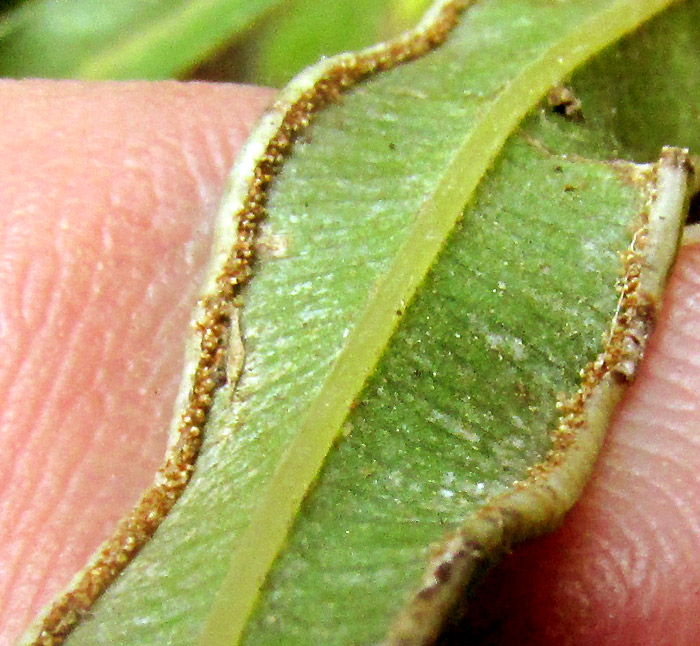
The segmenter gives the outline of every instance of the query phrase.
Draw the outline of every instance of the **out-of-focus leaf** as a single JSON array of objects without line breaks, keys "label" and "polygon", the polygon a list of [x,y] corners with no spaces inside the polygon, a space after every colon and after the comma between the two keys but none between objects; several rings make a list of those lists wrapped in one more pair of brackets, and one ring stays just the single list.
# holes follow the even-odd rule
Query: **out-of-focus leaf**
[{"label": "out-of-focus leaf", "polygon": [[323,0],[291,0],[272,13],[259,30],[252,35],[251,51],[246,62],[247,72],[246,81],[277,87],[281,86],[302,69],[324,56],[361,48],[399,33],[417,22],[421,14],[429,4],[431,0],[364,0],[327,2]]},{"label": "out-of-focus leaf", "polygon": [[689,147],[696,155],[700,149],[700,22],[700,2],[677,2],[666,15],[646,25],[632,38],[626,38],[574,75],[571,84],[585,106],[590,106],[588,119],[598,127],[607,130],[616,141],[619,154],[634,161],[648,161],[654,159],[662,145]]},{"label": "out-of-focus leaf", "polygon": [[0,20],[3,14],[11,9],[15,8],[27,0],[0,0]]},{"label": "out-of-focus leaf", "polygon": [[267,11],[280,4],[282,0],[33,0],[0,17],[0,75],[13,77],[40,76],[44,77],[96,79],[160,79],[173,77],[187,71],[216,49],[244,32]]}]

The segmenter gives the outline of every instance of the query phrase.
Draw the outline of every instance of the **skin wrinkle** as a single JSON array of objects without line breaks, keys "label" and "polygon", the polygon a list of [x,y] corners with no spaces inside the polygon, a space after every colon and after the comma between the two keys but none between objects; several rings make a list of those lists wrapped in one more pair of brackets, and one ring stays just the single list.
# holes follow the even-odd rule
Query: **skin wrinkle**
[{"label": "skin wrinkle", "polygon": [[[616,591],[612,604],[604,609],[609,613],[616,614],[623,608],[629,597],[623,574],[623,566],[615,557],[610,542],[596,544],[597,549],[608,547],[600,561],[600,566],[589,573],[587,577],[573,578],[565,571],[555,573],[563,581],[568,581],[565,585],[558,584],[558,594],[562,599],[562,604],[557,611],[559,622],[565,621],[571,608],[575,608],[572,624],[573,630],[577,633],[583,634],[593,626],[600,622],[599,611],[589,600],[589,591],[592,579],[597,582],[603,581],[607,589]],[[552,642],[557,644],[557,637],[552,633]]]},{"label": "skin wrinkle", "polygon": [[[624,540],[605,541],[609,547],[605,564],[605,572],[616,573],[619,584],[619,588],[622,592],[636,590],[645,585],[649,590],[650,571],[649,566],[649,555],[656,552],[656,545],[649,545],[639,541],[639,528],[637,523],[619,523],[609,528],[610,533],[615,532]],[[639,518],[638,508],[631,505],[631,512],[627,511],[627,517]],[[629,592],[624,596],[631,596]]]},{"label": "skin wrinkle", "polygon": [[[28,562],[37,546],[27,541],[23,541],[15,539],[14,543],[18,546],[15,555],[16,560],[15,567],[15,578],[21,579],[20,573],[23,567],[23,564]],[[45,527],[48,525],[47,520],[51,510],[45,505],[37,510],[36,515],[30,519],[40,526]],[[31,572],[39,588],[44,585],[44,572]],[[27,519],[25,515],[25,523],[19,522],[17,524],[18,534],[29,529],[26,525]],[[8,588],[3,592],[3,596],[9,595],[12,588]],[[37,505],[34,505],[35,510]]]},{"label": "skin wrinkle", "polygon": [[[664,568],[668,570],[666,558],[659,559],[659,546],[649,542],[640,541],[634,527],[617,525],[618,536],[613,540],[617,542],[626,541],[627,547],[624,551],[619,549],[611,551],[608,559],[602,562],[605,572],[617,571],[616,615],[625,615],[628,604],[636,605],[635,612],[637,620],[643,622],[652,621],[660,603],[664,602],[667,596],[659,586],[660,580],[658,573],[663,569],[658,565],[663,562]],[[583,582],[588,590],[595,582],[591,576]],[[651,562],[650,557],[656,558],[655,567],[650,567]],[[609,577],[605,583],[614,588]],[[640,550],[640,544],[647,548]]]},{"label": "skin wrinkle", "polygon": [[[700,310],[700,245],[695,245],[684,248],[681,253],[677,271],[678,289],[671,294],[672,299],[669,304],[669,325],[673,326],[675,335],[681,334],[697,342],[700,337],[700,329],[698,329],[698,314]],[[664,355],[673,350],[672,357],[698,361],[698,357],[685,351],[689,347],[683,343],[666,344],[664,346]],[[691,384],[693,380],[693,373],[689,373]]]},{"label": "skin wrinkle", "polygon": [[[686,386],[690,393],[694,386],[685,379],[700,367],[700,358],[689,357],[684,345],[680,343],[677,346],[664,352],[668,361],[668,373],[667,378],[682,387]],[[682,328],[677,331],[677,337],[678,341],[685,341],[689,343],[697,342],[697,336],[686,332]]]},{"label": "skin wrinkle", "polygon": [[[676,362],[664,356],[663,361],[668,367],[667,371],[656,376],[657,386],[653,392],[646,392],[642,395],[644,403],[651,408],[658,408],[671,415],[673,420],[676,416],[681,420],[683,425],[687,424],[687,415],[698,410],[697,402],[693,400],[695,396],[692,385],[684,379],[679,379],[672,374],[672,367]],[[626,417],[628,423],[640,423],[647,420],[631,414]],[[691,372],[692,366],[687,362],[683,369]]]},{"label": "skin wrinkle", "polygon": [[[17,209],[12,208],[12,195],[5,195],[6,191],[0,191],[0,200],[10,205],[10,216],[6,222],[0,224],[1,237],[3,253],[0,257],[0,287],[5,297],[3,286],[14,280],[25,281],[29,265],[23,261],[20,249],[26,245],[27,236],[13,219],[18,216]],[[28,327],[25,320],[20,318],[19,323],[24,324],[19,326],[15,312],[21,312],[22,294],[8,293],[3,300],[7,309],[3,308],[2,317],[3,322],[0,339],[4,348],[18,342],[22,343],[28,334]],[[9,375],[5,375],[5,379],[10,379]]]},{"label": "skin wrinkle", "polygon": [[[6,322],[3,360],[0,364],[0,425],[2,539],[0,546],[0,645],[11,644],[34,613],[72,576],[145,486],[162,454],[181,359],[161,350],[180,347],[197,288],[193,279],[205,261],[210,220],[227,171],[250,126],[271,95],[264,90],[176,84],[100,84],[0,81],[3,121],[0,125],[0,299],[0,319]],[[182,158],[181,141],[190,141],[189,160]],[[113,178],[121,178],[117,191],[110,194]],[[31,275],[36,288],[22,281]],[[189,240],[186,255],[181,240]]]},{"label": "skin wrinkle", "polygon": [[[592,552],[598,555],[596,559],[601,564],[589,573],[583,572],[584,589],[590,591],[600,586],[598,571],[606,573],[604,583],[610,597],[616,599],[617,613],[624,613],[628,603],[636,607],[635,613],[637,617],[653,617],[654,610],[668,596],[663,589],[663,570],[680,574],[686,565],[692,565],[692,560],[683,565],[679,556],[678,509],[670,509],[658,496],[659,490],[658,486],[642,477],[634,477],[635,496],[631,499],[629,495],[629,484],[625,483],[626,490],[616,486],[613,481],[600,504],[609,520],[606,527],[592,527],[596,533],[593,537]],[[610,574],[617,571],[618,585],[612,585]],[[623,481],[626,474],[620,471],[612,477]],[[647,500],[659,505],[660,509],[650,509]],[[607,552],[600,549],[601,544],[613,545]],[[681,535],[688,536],[693,532],[683,531]],[[671,524],[671,530],[664,530],[665,526]]]},{"label": "skin wrinkle", "polygon": [[[696,471],[693,465],[686,465],[681,462],[682,454],[675,456],[664,455],[662,446],[655,447],[642,445],[629,442],[624,445],[623,450],[629,453],[624,456],[624,460],[644,465],[652,461],[654,462],[654,472],[658,469],[673,469],[676,479],[681,480],[678,475],[685,475],[689,483],[696,478]],[[647,468],[642,468],[631,471],[640,478],[648,477],[652,475]],[[676,433],[678,437],[677,442],[682,443],[686,441],[685,437],[679,429]],[[657,486],[664,486],[665,482],[661,482]],[[691,442],[691,447],[694,448]]]},{"label": "skin wrinkle", "polygon": [[198,166],[198,150],[201,145],[201,142],[192,142],[186,141],[183,150],[183,158],[185,165],[186,171],[193,180],[194,186],[199,189],[199,198],[202,203],[206,204],[209,200],[210,196],[206,190],[206,184],[203,180],[201,172]]},{"label": "skin wrinkle", "polygon": [[[694,437],[685,420],[681,420],[676,424],[671,423],[664,425],[664,437],[667,441],[666,445],[661,439],[644,442],[644,447],[652,459],[655,455],[665,456],[672,465],[676,465],[694,478],[697,478],[697,469],[692,459],[693,455],[700,450],[700,441]],[[623,449],[636,450],[639,445],[632,437],[620,444]],[[643,424],[647,421],[642,418],[629,420],[630,425]],[[630,453],[629,458],[634,460],[634,455]]]},{"label": "skin wrinkle", "polygon": [[[618,606],[623,607],[628,596],[627,592],[628,588],[624,574],[632,549],[628,546],[621,550],[619,545],[610,540],[601,539],[596,541],[595,550],[601,554],[600,562],[605,566],[597,568],[597,578],[604,578],[607,586],[617,591]],[[588,606],[586,602],[587,592],[590,588],[590,582],[583,579],[579,582],[578,591],[584,604]]]},{"label": "skin wrinkle", "polygon": [[[221,148],[220,141],[220,136],[217,136],[211,129],[203,132],[199,142],[201,147],[216,168],[223,174],[228,172],[228,161]],[[212,202],[214,203],[218,202],[219,194],[203,194],[202,197],[204,203]]]},{"label": "skin wrinkle", "polygon": [[[638,474],[637,496],[641,497],[635,508],[640,522],[656,528],[661,541],[666,533],[673,534],[673,543],[669,545],[669,550],[678,551],[681,546],[679,537],[695,537],[700,536],[700,523],[693,515],[693,496],[687,494],[688,489],[677,475],[679,471],[677,464],[669,460],[666,470],[673,473],[675,477],[668,482],[661,480],[657,482],[653,478],[658,474],[658,470]],[[691,483],[695,479],[694,474],[690,469],[681,469],[679,473],[685,472],[690,478]],[[664,524],[668,524],[671,531],[667,532],[662,531]],[[697,547],[691,539],[689,543],[692,552]],[[663,518],[663,524],[659,525],[656,520],[657,516]],[[652,511],[655,506],[657,510]]]}]

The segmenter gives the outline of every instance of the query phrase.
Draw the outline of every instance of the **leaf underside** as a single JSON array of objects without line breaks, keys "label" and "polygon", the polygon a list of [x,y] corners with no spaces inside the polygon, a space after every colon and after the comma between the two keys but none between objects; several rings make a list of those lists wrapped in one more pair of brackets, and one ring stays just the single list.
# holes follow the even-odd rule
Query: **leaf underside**
[{"label": "leaf underside", "polygon": [[[253,279],[237,299],[246,362],[235,387],[218,390],[192,481],[156,534],[69,637],[67,644],[331,644],[422,643],[435,635],[415,629],[407,612],[446,536],[453,536],[550,459],[562,419],[556,403],[580,390],[582,370],[601,354],[620,304],[619,284],[625,266],[620,258],[648,216],[659,168],[607,161],[615,157],[658,157],[616,115],[620,97],[613,89],[621,53],[637,52],[642,65],[659,66],[653,41],[671,25],[692,31],[698,3],[684,3],[578,71],[571,82],[583,101],[584,121],[568,119],[536,100],[577,65],[663,7],[664,2],[567,2],[484,0],[469,9],[445,44],[424,57],[358,83],[339,102],[316,114],[271,186]],[[564,510],[538,509],[517,536],[550,530]],[[600,437],[595,438],[573,481],[582,481],[591,465]],[[505,534],[501,544],[479,558],[486,565],[514,540]],[[609,34],[582,50],[594,25]],[[687,130],[671,120],[660,136]],[[429,622],[442,623],[447,609],[441,606]],[[507,141],[488,173],[491,157]],[[677,221],[665,235],[677,238]]]}]

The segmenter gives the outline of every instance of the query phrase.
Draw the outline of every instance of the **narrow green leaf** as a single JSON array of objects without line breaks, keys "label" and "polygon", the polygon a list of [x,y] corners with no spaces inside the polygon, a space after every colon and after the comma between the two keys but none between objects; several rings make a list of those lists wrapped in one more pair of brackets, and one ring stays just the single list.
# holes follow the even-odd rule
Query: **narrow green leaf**
[{"label": "narrow green leaf", "polygon": [[[536,0],[487,0],[469,5],[443,45],[420,57],[414,46],[440,40],[432,25],[445,26],[458,3],[438,2],[420,27],[401,43],[324,61],[290,84],[249,143],[231,179],[180,400],[184,415],[175,422],[169,459],[139,507],[68,593],[46,614],[44,633],[30,643],[58,643],[82,615],[67,644],[175,644],[428,644],[454,605],[498,555],[518,541],[552,529],[579,495],[599,447],[610,413],[642,355],[680,235],[688,194],[688,155],[669,148],[655,165],[609,160],[617,152],[641,149],[612,118],[614,93],[592,89],[613,50],[573,76],[586,119],[562,116],[556,91],[548,104],[541,99],[580,65],[670,4],[663,0],[583,0],[552,4]],[[201,431],[205,436],[191,481],[150,542],[144,543],[189,478],[189,466]],[[137,550],[139,554],[87,612],[84,597],[100,590]],[[334,92],[358,81],[337,100]],[[250,281],[249,255],[257,256]]]},{"label": "narrow green leaf", "polygon": [[134,0],[32,0],[0,18],[0,76],[18,77],[35,76],[59,78],[108,79],[165,79],[183,73],[224,44],[247,30],[254,21],[282,0],[157,0],[146,2]]}]

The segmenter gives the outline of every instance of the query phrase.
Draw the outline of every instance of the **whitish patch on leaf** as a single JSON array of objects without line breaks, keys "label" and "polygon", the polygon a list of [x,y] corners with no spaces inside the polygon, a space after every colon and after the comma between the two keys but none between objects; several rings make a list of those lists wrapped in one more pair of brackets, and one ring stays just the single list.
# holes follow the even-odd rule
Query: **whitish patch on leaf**
[{"label": "whitish patch on leaf", "polygon": [[688,207],[689,189],[694,174],[686,150],[665,148],[659,162],[642,175],[647,195],[646,205],[641,214],[642,224],[635,234],[630,248],[623,256],[624,267],[619,306],[606,345],[598,358],[583,369],[580,390],[558,406],[560,413],[559,426],[553,432],[553,445],[544,462],[530,467],[528,476],[494,499],[468,519],[464,526],[440,546],[426,571],[422,586],[398,618],[387,641],[388,646],[421,646],[432,642],[473,577],[484,565],[497,560],[517,543],[550,532],[558,526],[566,513],[580,496],[605,436],[613,410],[634,375],[657,317],[663,292],[678,248]]}]

